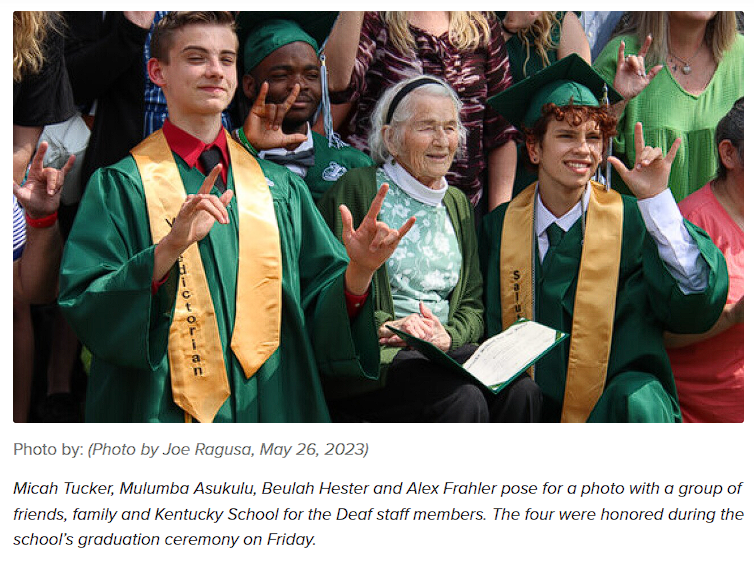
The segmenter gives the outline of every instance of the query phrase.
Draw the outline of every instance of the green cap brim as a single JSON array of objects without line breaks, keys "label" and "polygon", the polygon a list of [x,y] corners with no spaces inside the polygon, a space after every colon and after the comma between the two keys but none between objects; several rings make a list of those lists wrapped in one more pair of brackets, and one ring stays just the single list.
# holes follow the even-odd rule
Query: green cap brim
[{"label": "green cap brim", "polygon": [[621,95],[587,63],[578,54],[571,54],[537,73],[515,84],[504,91],[489,98],[487,103],[517,128],[530,127],[540,118],[543,106],[549,102],[562,107],[569,104],[600,107],[607,87],[607,95],[610,105],[622,100]]},{"label": "green cap brim", "polygon": [[[237,31],[243,57],[242,67],[245,72],[255,67],[268,55],[282,46],[295,41],[303,41],[310,44],[317,52],[329,34],[338,15],[338,11],[310,12],[288,11],[241,11],[237,17]],[[285,25],[280,22],[287,22],[295,25]]]}]

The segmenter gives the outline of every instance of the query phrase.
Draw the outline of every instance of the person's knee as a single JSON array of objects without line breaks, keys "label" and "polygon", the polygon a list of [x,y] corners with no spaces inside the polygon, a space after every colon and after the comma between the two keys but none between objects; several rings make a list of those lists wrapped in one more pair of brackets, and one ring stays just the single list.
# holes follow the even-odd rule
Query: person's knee
[{"label": "person's knee", "polygon": [[539,386],[529,377],[525,376],[515,382],[510,386],[511,392],[511,397],[527,404],[534,404],[541,405],[542,399],[542,392]]},{"label": "person's knee", "polygon": [[505,388],[504,392],[496,397],[491,406],[491,420],[497,422],[539,422],[541,418],[543,397],[540,387],[527,375],[516,380]]},{"label": "person's knee", "polygon": [[677,405],[655,376],[644,374],[633,374],[613,378],[607,386],[589,418],[589,422],[674,422],[677,414]]},{"label": "person's knee", "polygon": [[443,422],[489,422],[489,414],[487,402],[482,392],[476,386],[469,384],[460,384],[453,392],[453,393],[438,404],[434,406],[438,416],[437,420]]}]

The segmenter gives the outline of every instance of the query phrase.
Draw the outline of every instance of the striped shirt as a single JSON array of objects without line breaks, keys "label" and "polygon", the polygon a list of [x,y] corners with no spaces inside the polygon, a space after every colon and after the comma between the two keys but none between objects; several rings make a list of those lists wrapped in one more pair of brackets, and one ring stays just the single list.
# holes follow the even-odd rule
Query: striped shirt
[{"label": "striped shirt", "polygon": [[484,184],[487,154],[517,136],[517,131],[497,113],[486,106],[487,98],[502,91],[513,84],[508,67],[508,59],[499,22],[495,16],[489,16],[491,36],[487,46],[481,46],[473,51],[460,51],[450,43],[448,33],[436,36],[410,25],[417,47],[412,55],[406,56],[389,41],[387,29],[379,12],[365,12],[357,54],[349,87],[345,91],[331,94],[332,103],[353,102],[355,106],[346,141],[357,149],[368,152],[368,136],[371,125],[371,114],[379,98],[386,88],[408,77],[423,74],[433,75],[444,79],[457,93],[462,101],[461,122],[468,130],[466,147],[454,161],[446,177],[448,182],[464,191],[475,205],[480,201]]},{"label": "striped shirt", "polygon": [[25,245],[26,237],[26,223],[23,209],[19,204],[15,195],[13,197],[13,260],[15,261],[21,257]]}]

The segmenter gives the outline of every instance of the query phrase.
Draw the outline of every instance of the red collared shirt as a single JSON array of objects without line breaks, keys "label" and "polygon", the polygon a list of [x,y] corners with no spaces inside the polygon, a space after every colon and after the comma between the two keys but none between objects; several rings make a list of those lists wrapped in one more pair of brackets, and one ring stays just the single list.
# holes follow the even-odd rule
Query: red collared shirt
[{"label": "red collared shirt", "polygon": [[228,166],[230,162],[225,130],[221,128],[216,138],[212,143],[206,144],[202,141],[166,120],[163,125],[163,132],[168,144],[172,151],[180,156],[187,164],[191,168],[196,168],[206,175],[199,161],[199,156],[206,150],[216,145],[222,154],[222,170],[221,175],[223,180],[227,185],[228,170]]},{"label": "red collared shirt", "polygon": [[[169,147],[185,161],[190,168],[196,168],[206,175],[199,161],[199,157],[203,151],[214,146],[218,147],[222,156],[222,169],[221,174],[223,181],[227,184],[229,153],[224,129],[222,127],[213,143],[207,144],[171,123],[169,120],[165,120],[162,129]],[[152,294],[156,294],[158,290],[167,280],[169,272],[161,280],[152,282]]]},{"label": "red collared shirt", "polygon": [[[203,151],[213,146],[217,146],[222,153],[222,174],[223,180],[227,185],[227,176],[229,160],[229,153],[225,131],[221,128],[216,139],[210,145],[205,143],[166,120],[162,128],[167,142],[172,151],[177,154],[186,162],[189,167],[198,169],[206,175],[199,161],[199,157]],[[348,315],[352,319],[359,313],[369,293],[363,295],[354,295],[344,290]],[[161,280],[152,282],[152,293],[155,294],[159,288],[168,279],[168,273]]]}]

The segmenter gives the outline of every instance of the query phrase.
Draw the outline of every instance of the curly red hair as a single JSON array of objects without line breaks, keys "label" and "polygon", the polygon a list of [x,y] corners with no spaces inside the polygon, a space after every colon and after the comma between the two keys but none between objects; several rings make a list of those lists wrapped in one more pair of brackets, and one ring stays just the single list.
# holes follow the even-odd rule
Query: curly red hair
[{"label": "curly red hair", "polygon": [[[610,137],[615,136],[617,132],[616,128],[617,120],[606,106],[594,107],[569,104],[564,106],[559,106],[553,103],[549,103],[543,106],[542,115],[532,127],[522,129],[527,142],[534,143],[542,141],[548,126],[552,120],[567,121],[569,125],[576,127],[585,122],[594,121],[603,136],[603,153],[607,148],[607,143]],[[524,165],[528,168],[536,170],[537,166],[530,161],[528,152],[524,152]]]}]

